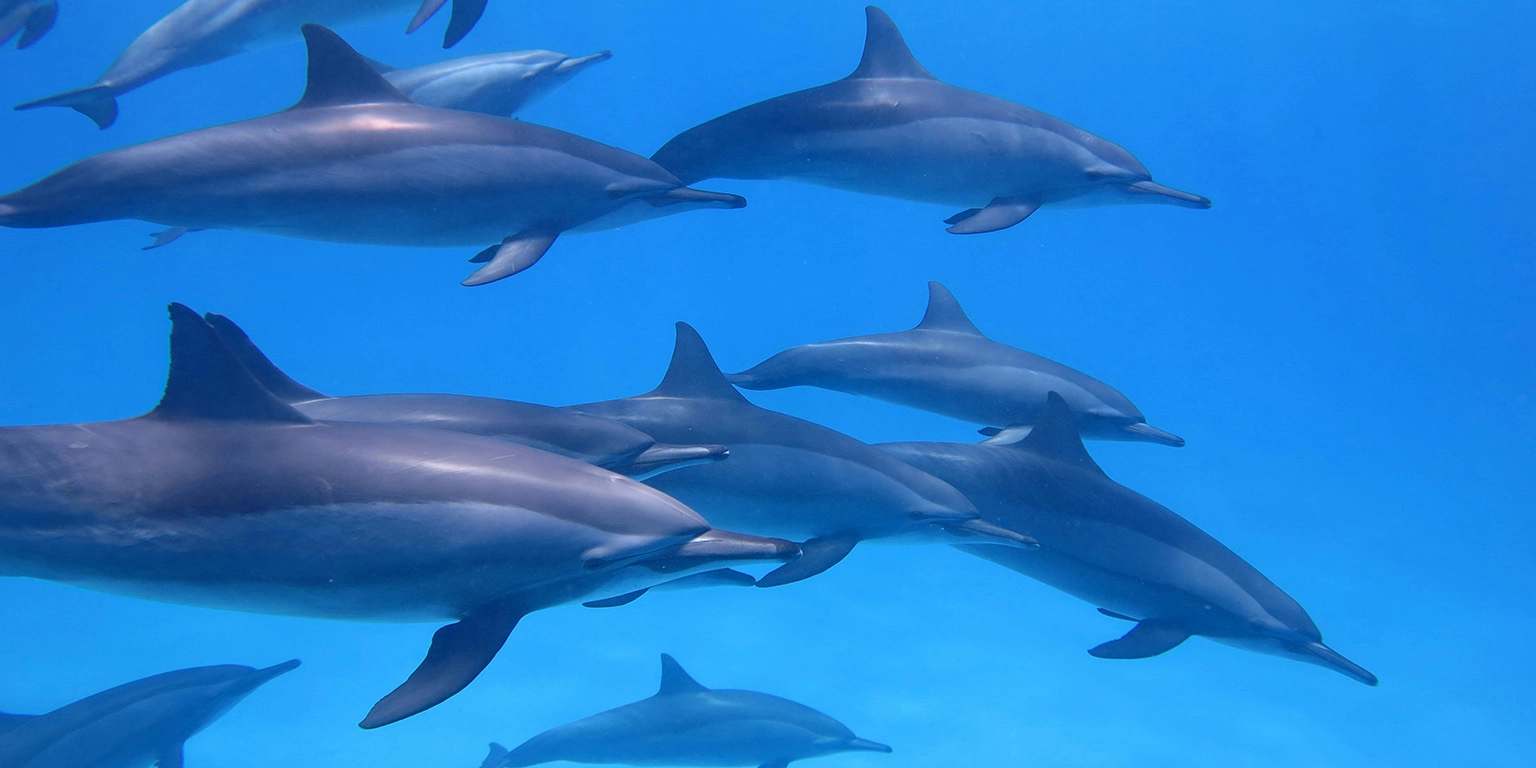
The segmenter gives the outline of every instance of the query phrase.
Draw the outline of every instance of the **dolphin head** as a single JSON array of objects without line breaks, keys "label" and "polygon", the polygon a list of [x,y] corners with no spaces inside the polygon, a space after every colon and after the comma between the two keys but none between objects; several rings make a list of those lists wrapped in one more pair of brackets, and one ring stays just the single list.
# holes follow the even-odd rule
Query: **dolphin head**
[{"label": "dolphin head", "polygon": [[1084,170],[1080,185],[1074,185],[1073,195],[1060,197],[1047,203],[1052,207],[1067,208],[1135,204],[1163,204],[1198,209],[1209,209],[1212,204],[1208,198],[1156,183],[1144,170],[1138,171],[1111,165],[1097,165]]},{"label": "dolphin head", "polygon": [[1219,642],[1253,651],[1287,658],[1331,669],[1367,685],[1376,686],[1379,680],[1375,675],[1341,655],[1323,643],[1320,632],[1309,620],[1298,626],[1290,626],[1268,616],[1248,621],[1247,631],[1241,634],[1211,637]]}]

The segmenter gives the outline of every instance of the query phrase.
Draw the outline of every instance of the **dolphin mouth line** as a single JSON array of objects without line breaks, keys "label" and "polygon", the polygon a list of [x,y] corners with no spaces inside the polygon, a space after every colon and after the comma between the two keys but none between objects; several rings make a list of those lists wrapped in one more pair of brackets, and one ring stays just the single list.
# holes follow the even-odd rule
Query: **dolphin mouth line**
[{"label": "dolphin mouth line", "polygon": [[1144,180],[1124,185],[1126,191],[1133,194],[1142,194],[1166,198],[1167,203],[1184,207],[1202,209],[1208,209],[1212,207],[1212,201],[1205,197],[1173,188],[1148,180]]},{"label": "dolphin mouth line", "polygon": [[982,537],[1002,540],[993,543],[1005,544],[1029,550],[1039,549],[1040,543],[1035,538],[994,524],[978,518],[941,525],[947,532],[958,537]]},{"label": "dolphin mouth line", "polygon": [[1378,686],[1379,680],[1376,676],[1327,646],[1319,642],[1310,642],[1303,646],[1304,651],[1318,659],[1322,664],[1343,674],[1359,682],[1373,687]]}]

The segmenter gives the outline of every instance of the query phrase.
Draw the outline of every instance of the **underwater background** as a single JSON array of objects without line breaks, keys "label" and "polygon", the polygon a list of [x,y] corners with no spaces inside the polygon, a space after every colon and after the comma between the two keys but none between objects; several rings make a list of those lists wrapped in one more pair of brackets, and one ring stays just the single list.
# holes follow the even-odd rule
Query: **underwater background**
[{"label": "underwater background", "polygon": [[[227,232],[199,232],[161,250],[141,252],[155,226],[133,221],[0,233],[0,424],[38,424],[123,419],[153,407],[165,378],[168,301],[231,316],[293,377],[328,394],[449,391],[563,405],[628,396],[653,388],[666,366],[677,319],[696,326],[726,370],[739,370],[793,344],[908,328],[921,318],[929,279],[946,283],[984,333],[1105,380],[1189,446],[1093,442],[1087,447],[1112,478],[1166,505],[1233,549],[1306,607],[1331,646],[1381,677],[1375,690],[1326,670],[1196,639],[1156,659],[1107,662],[1084,652],[1127,628],[1071,597],[948,547],[864,546],[822,577],[781,588],[662,592],[610,611],[567,606],[530,616],[481,678],[443,706],[372,733],[354,723],[417,664],[435,625],[349,624],[164,605],[31,580],[0,580],[0,711],[39,713],[137,677],[200,664],[305,662],[186,745],[189,766],[477,766],[490,740],[506,743],[655,692],[659,652],[672,653],[705,686],[769,691],[820,709],[896,752],[816,758],[826,768],[937,766],[1529,765],[1536,744],[1531,584],[1536,492],[1536,275],[1532,137],[1536,135],[1536,4],[1509,2],[885,2],[919,61],[945,81],[1036,107],[1131,149],[1161,182],[1211,197],[1209,212],[1150,206],[1045,211],[1005,233],[959,238],[942,231],[951,209],[789,183],[714,180],[699,186],[746,195],[749,208],[664,218],[615,231],[568,237],[533,270],[488,288],[460,288],[472,250],[347,246]],[[364,54],[398,65],[521,47],[615,54],[521,116],[647,155],[681,130],[748,103],[843,77],[856,66],[864,34],[862,3],[825,0],[493,0],[482,22],[451,54],[438,49],[441,22],[407,38],[402,17],[338,30]],[[283,109],[303,90],[304,48],[293,42],[171,75],[124,97],[119,124],[106,132],[66,109],[0,115],[0,189],[15,189],[94,152]],[[128,42],[177,3],[63,0],[58,27],[29,51],[0,50],[0,104],[15,104],[92,81]],[[867,440],[979,440],[970,424],[818,389],[748,393],[755,402]]]}]

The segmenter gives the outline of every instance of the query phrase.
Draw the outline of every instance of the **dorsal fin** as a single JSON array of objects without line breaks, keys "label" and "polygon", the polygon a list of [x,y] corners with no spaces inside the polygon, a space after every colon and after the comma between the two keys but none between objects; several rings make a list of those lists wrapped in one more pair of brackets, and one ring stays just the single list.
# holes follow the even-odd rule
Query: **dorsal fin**
[{"label": "dorsal fin", "polygon": [[972,323],[951,292],[939,282],[929,282],[930,297],[926,312],[922,320],[916,328],[926,330],[945,331],[983,335]]},{"label": "dorsal fin", "polygon": [[327,398],[327,396],[300,383],[290,377],[274,364],[270,360],[238,325],[223,315],[207,313],[204,318],[245,368],[270,392],[284,402],[294,403]]},{"label": "dorsal fin", "polygon": [[358,53],[338,35],[327,28],[316,24],[305,24],[302,29],[308,50],[308,73],[305,94],[292,109],[302,109],[350,104],[401,102],[410,103],[410,99],[392,85],[370,65],[369,60]]},{"label": "dorsal fin", "polygon": [[660,685],[657,695],[664,695],[704,691],[709,690],[697,682],[686,672],[674,658],[667,654],[661,654],[662,671]]},{"label": "dorsal fin", "polygon": [[653,394],[666,396],[747,401],[728,381],[713,358],[704,341],[695,329],[686,323],[678,322],[676,326],[676,339],[673,356],[662,382],[653,390]]},{"label": "dorsal fin", "polygon": [[1085,448],[1066,401],[1054,390],[1047,395],[1047,403],[1028,435],[1013,445],[1064,462],[1082,466],[1100,474],[1104,474]]},{"label": "dorsal fin", "polygon": [[208,419],[268,421],[294,423],[310,423],[309,419],[272,395],[243,367],[209,324],[195,312],[183,305],[174,303],[168,306],[172,324],[169,373],[164,393],[159,405],[147,416],[162,419]]},{"label": "dorsal fin", "polygon": [[866,41],[859,67],[846,79],[937,79],[915,59],[895,24],[885,12],[874,6],[866,6],[867,26]]}]

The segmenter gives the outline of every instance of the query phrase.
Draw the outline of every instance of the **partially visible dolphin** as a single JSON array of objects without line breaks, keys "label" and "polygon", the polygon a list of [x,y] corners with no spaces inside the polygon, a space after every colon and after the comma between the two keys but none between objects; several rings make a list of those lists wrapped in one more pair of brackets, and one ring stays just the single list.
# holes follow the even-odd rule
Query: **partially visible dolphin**
[{"label": "partially visible dolphin", "polygon": [[877,7],[867,7],[868,32],[862,60],[852,75],[833,83],[756,103],[682,132],[651,158],[689,184],[708,178],[784,179],[885,196],[968,207],[947,220],[951,234],[994,232],[1018,224],[1040,207],[1071,207],[1133,203],[1160,203],[1192,208],[1210,208],[1209,199],[1154,183],[1148,170],[1125,149],[1051,116],[1022,105],[948,85],[917,63],[891,19]]},{"label": "partially visible dolphin", "polygon": [[17,37],[16,48],[21,49],[28,48],[53,27],[57,17],[57,0],[0,0],[0,47],[9,42],[13,37]]},{"label": "partially visible dolphin", "polygon": [[545,731],[510,751],[494,743],[481,768],[515,768],[556,761],[603,764],[671,766],[759,766],[763,768],[785,768],[790,762],[846,751],[892,752],[891,747],[861,738],[840,722],[810,707],[769,694],[751,691],[709,689],[694,681],[672,657],[663,653],[661,684],[655,696]]},{"label": "partially visible dolphin", "polygon": [[509,117],[538,100],[588,67],[611,58],[612,54],[606,51],[580,57],[544,50],[524,50],[464,57],[405,69],[396,68],[374,61],[373,65],[388,81],[413,101],[426,106],[464,110],[504,117]]},{"label": "partially visible dolphin", "polygon": [[[446,49],[452,47],[462,40],[472,29],[484,13],[489,0],[453,0],[449,22],[445,31],[442,48]],[[407,34],[413,33],[437,12],[449,0],[422,0],[421,5],[407,27]]]},{"label": "partially visible dolphin", "polygon": [[40,716],[0,714],[0,766],[7,768],[150,768],[182,768],[184,742],[210,725],[257,688],[300,665],[298,659],[263,669],[232,665],[197,667],[159,674],[109,689]]},{"label": "partially visible dolphin", "polygon": [[679,322],[672,361],[661,383],[651,392],[624,399],[570,406],[576,412],[606,417],[632,426],[663,442],[702,441],[726,445],[731,458],[716,464],[688,467],[654,477],[646,482],[734,529],[802,541],[803,557],[761,578],[758,586],[772,586],[808,578],[837,564],[862,540],[955,542],[957,537],[973,537],[1017,547],[1033,547],[1033,539],[979,520],[975,507],[951,486],[838,431],[752,405],[725,380],[701,337],[691,326]]},{"label": "partially visible dolphin", "polygon": [[1124,637],[1097,646],[1089,652],[1100,658],[1145,658],[1166,652],[1196,634],[1222,643],[1327,667],[1368,685],[1376,686],[1378,678],[1323,644],[1321,633],[1302,607],[1239,556],[1172,511],[1112,481],[1090,457],[1076,431],[1066,402],[1053,392],[1033,431],[1006,430],[979,445],[910,442],[880,445],[892,455],[948,481],[974,502],[987,520],[1037,538],[1041,548],[1025,556],[1007,548],[968,544],[959,548],[1036,579],[1098,606],[1103,614],[1137,623]]},{"label": "partially visible dolphin", "polygon": [[413,104],[338,36],[321,26],[303,27],[309,50],[308,84],[304,96],[293,108],[268,116],[200,130],[96,155],[67,167],[29,187],[0,197],[0,226],[55,227],[118,219],[137,219],[169,225],[174,233],[199,229],[231,229],[326,241],[419,246],[473,245],[499,241],[473,259],[487,263],[463,282],[478,286],[516,273],[534,264],[564,231],[605,227],[701,208],[739,208],[746,202],[740,197],[691,189],[644,157],[563,132],[525,122]]},{"label": "partially visible dolphin", "polygon": [[795,386],[813,386],[879,399],[993,427],[1030,426],[1039,416],[1051,391],[1062,395],[1070,407],[1078,429],[1086,438],[1151,442],[1178,447],[1186,444],[1182,438],[1151,426],[1129,398],[1098,380],[1048,359],[990,340],[973,325],[952,294],[941,283],[929,282],[929,305],[921,322],[912,330],[863,336],[804,345],[774,355],[751,369],[726,376],[736,386],[757,391]]},{"label": "partially visible dolphin", "polygon": [[142,417],[112,422],[0,428],[0,576],[39,578],[168,602],[277,614],[366,621],[452,621],[436,633],[425,659],[405,683],[375,705],[361,726],[383,726],[437,705],[468,685],[496,654],[524,615],[554,605],[613,597],[737,563],[784,562],[799,555],[792,543],[716,530],[688,507],[639,482],[575,460],[489,438],[425,428],[313,421],[271,395],[249,374],[204,320],[185,306],[172,305],[171,365],[164,395],[156,408]]},{"label": "partially visible dolphin", "polygon": [[646,433],[612,420],[578,414],[561,408],[493,398],[443,394],[389,394],[330,397],[297,382],[272,363],[239,326],[222,315],[209,313],[203,316],[249,372],[272,394],[313,420],[421,426],[492,437],[573,458],[640,479],[683,466],[724,460],[729,452],[721,445],[660,445]]}]

